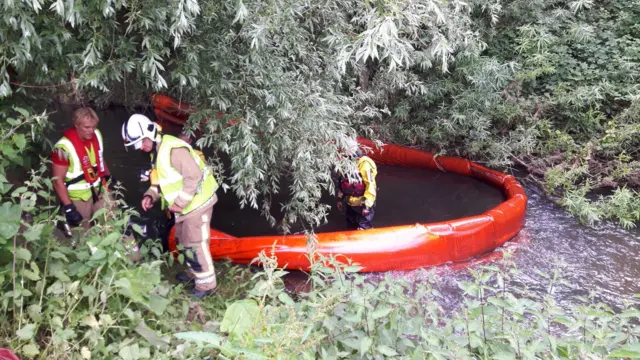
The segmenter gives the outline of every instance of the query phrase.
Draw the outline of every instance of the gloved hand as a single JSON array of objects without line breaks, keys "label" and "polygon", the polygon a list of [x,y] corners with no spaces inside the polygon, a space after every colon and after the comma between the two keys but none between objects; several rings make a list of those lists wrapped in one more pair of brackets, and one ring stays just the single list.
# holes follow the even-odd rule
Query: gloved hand
[{"label": "gloved hand", "polygon": [[362,215],[365,216],[369,215],[370,211],[370,208],[366,206],[363,206],[362,211]]},{"label": "gloved hand", "polygon": [[146,182],[150,180],[150,174],[151,170],[150,169],[144,170],[140,170],[139,177],[140,182]]},{"label": "gloved hand", "polygon": [[72,204],[65,205],[63,209],[65,214],[66,219],[68,224],[73,227],[79,226],[83,219],[82,215],[78,212],[74,204],[70,203]]},{"label": "gloved hand", "polygon": [[336,206],[338,210],[338,211],[343,212],[344,209],[344,205],[342,199],[339,199],[336,204]]},{"label": "gloved hand", "polygon": [[143,211],[147,211],[151,209],[153,206],[153,200],[151,196],[147,195],[145,195],[142,200],[141,202],[141,206],[143,210]]}]

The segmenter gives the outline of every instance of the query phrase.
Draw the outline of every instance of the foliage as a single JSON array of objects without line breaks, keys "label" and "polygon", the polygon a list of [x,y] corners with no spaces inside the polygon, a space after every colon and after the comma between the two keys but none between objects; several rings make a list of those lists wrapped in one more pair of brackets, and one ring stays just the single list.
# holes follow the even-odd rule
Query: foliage
[{"label": "foliage", "polygon": [[[552,195],[575,198],[578,192],[566,193],[589,185],[591,189],[616,188],[628,184],[635,197],[640,183],[638,121],[638,64],[640,60],[640,43],[636,23],[640,16],[636,5],[626,1],[593,2],[589,1],[559,2],[554,0],[489,2],[480,0],[469,3],[469,11],[455,14],[455,19],[447,19],[446,24],[455,24],[460,31],[477,32],[478,36],[467,39],[470,46],[451,52],[456,61],[449,67],[419,66],[419,52],[408,53],[410,66],[383,71],[383,65],[370,72],[366,85],[355,91],[356,106],[355,123],[360,131],[389,141],[419,146],[470,157],[503,168],[513,164],[522,165],[535,176],[550,180],[561,180],[562,188],[557,181],[545,182]],[[414,50],[423,46],[419,33],[409,35],[398,29],[399,42],[409,42]],[[635,225],[617,213],[608,212],[606,218],[618,219],[625,227]],[[581,206],[595,206],[582,194]]]},{"label": "foliage", "polygon": [[638,341],[640,334],[635,323],[640,315],[630,301],[622,311],[616,313],[606,305],[594,302],[592,297],[576,298],[578,305],[566,307],[555,302],[553,294],[569,284],[562,281],[560,268],[549,274],[540,273],[541,286],[548,290],[537,296],[520,288],[510,280],[517,271],[508,261],[500,266],[486,266],[470,270],[471,280],[458,283],[465,299],[461,307],[452,312],[444,310],[440,304],[442,296],[437,289],[437,279],[432,273],[424,274],[425,281],[413,284],[389,277],[377,283],[367,282],[363,276],[353,273],[358,266],[339,264],[334,259],[318,257],[309,276],[309,291],[292,298],[283,288],[282,276],[287,272],[275,267],[275,259],[262,253],[258,259],[266,270],[256,275],[259,280],[249,294],[249,298],[235,302],[229,306],[215,331],[178,333],[176,337],[187,340],[186,348],[195,348],[222,358],[281,359],[294,357],[306,359],[365,358],[369,359],[394,358],[420,359],[427,358],[499,358],[506,359],[527,358],[577,358],[632,357],[640,356]]},{"label": "foliage", "polygon": [[[183,318],[185,314],[175,296],[180,288],[173,288],[161,280],[159,269],[163,261],[153,261],[132,267],[126,254],[130,251],[120,239],[130,214],[123,215],[110,212],[98,212],[94,218],[100,225],[95,226],[73,247],[71,243],[61,244],[54,232],[58,216],[52,203],[50,180],[42,178],[42,168],[33,172],[30,180],[6,196],[2,205],[3,217],[0,252],[7,261],[2,263],[0,273],[2,300],[0,306],[4,315],[0,318],[0,337],[5,346],[18,350],[24,357],[57,358],[99,358],[117,354],[123,359],[132,358],[134,352],[141,355],[134,358],[160,358],[163,349],[169,344],[168,337],[156,335],[156,331],[174,329],[177,325],[166,320],[174,318]],[[174,302],[170,309],[168,296],[173,296]],[[2,187],[12,186],[3,182]]]},{"label": "foliage", "polygon": [[[317,204],[321,194],[332,186],[328,172],[340,163],[337,155],[340,144],[358,131],[362,135],[468,156],[498,167],[525,163],[530,171],[544,174],[547,169],[571,167],[586,160],[591,187],[638,185],[637,64],[640,60],[637,26],[638,7],[627,1],[561,3],[555,0],[527,1],[369,1],[337,0],[321,3],[292,0],[284,2],[241,1],[223,2],[184,0],[159,4],[154,0],[97,2],[90,5],[39,0],[28,2],[6,1],[0,4],[4,26],[0,30],[0,96],[5,97],[15,91],[30,95],[40,90],[25,86],[45,84],[72,95],[78,101],[118,102],[133,105],[148,104],[151,91],[166,92],[199,110],[191,119],[189,131],[204,130],[198,145],[215,148],[230,164],[231,175],[225,180],[245,205],[260,209],[275,224],[271,210],[281,206],[285,215],[280,224],[286,229],[297,220],[314,227],[325,219],[327,207]],[[287,191],[291,198],[286,204],[271,204],[271,194]],[[569,186],[580,189],[585,183],[579,180]]]}]

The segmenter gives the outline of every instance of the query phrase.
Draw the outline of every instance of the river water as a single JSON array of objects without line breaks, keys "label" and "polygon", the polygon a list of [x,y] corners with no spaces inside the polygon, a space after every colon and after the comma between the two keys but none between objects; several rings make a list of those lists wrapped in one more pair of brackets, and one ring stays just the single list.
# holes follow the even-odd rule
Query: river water
[{"label": "river water", "polygon": [[[460,295],[456,282],[468,279],[468,274],[461,267],[475,267],[488,262],[500,261],[498,254],[506,250],[513,251],[512,257],[520,271],[513,281],[540,293],[547,291],[538,271],[550,272],[559,267],[568,285],[554,295],[559,302],[568,301],[577,295],[587,295],[591,289],[597,291],[597,299],[616,307],[640,291],[640,233],[639,229],[625,230],[613,224],[605,224],[592,228],[581,225],[571,216],[543,196],[536,187],[525,187],[529,197],[526,225],[514,240],[495,252],[463,264],[446,265],[434,269],[444,296],[445,307],[459,303]],[[379,193],[375,221],[376,227],[440,221],[479,214],[495,206],[504,199],[499,190],[476,180],[447,173],[380,166],[378,178]],[[106,148],[105,157],[113,175],[125,184],[127,201],[133,205],[139,204],[144,187],[137,179],[138,170],[149,166],[148,155],[135,151],[125,151],[120,134],[121,125],[131,114],[122,107],[97,112],[101,120],[99,127],[103,134]],[[277,230],[270,227],[258,210],[240,209],[237,198],[230,192],[218,191],[219,201],[214,210],[212,226],[235,236],[275,234]],[[70,126],[73,106],[57,104],[50,109],[56,112],[49,117],[54,127],[48,137],[55,143],[66,127]],[[396,271],[383,274],[367,274],[371,280],[385,276],[399,277],[414,281],[425,280],[424,271]],[[344,220],[340,213],[333,211],[328,217],[328,223],[315,230],[320,231],[343,230]],[[334,200],[328,195],[324,200],[332,204]],[[300,277],[293,274],[292,279]]]}]

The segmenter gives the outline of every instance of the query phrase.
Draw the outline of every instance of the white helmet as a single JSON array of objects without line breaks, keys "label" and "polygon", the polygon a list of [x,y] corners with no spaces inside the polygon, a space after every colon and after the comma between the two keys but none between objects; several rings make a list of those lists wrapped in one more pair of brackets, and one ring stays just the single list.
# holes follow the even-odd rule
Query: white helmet
[{"label": "white helmet", "polygon": [[359,150],[359,146],[358,141],[350,137],[346,139],[344,144],[342,148],[344,152],[347,156],[356,156]]},{"label": "white helmet", "polygon": [[141,114],[134,114],[122,125],[122,136],[125,143],[125,147],[134,146],[134,149],[139,150],[142,145],[142,141],[145,137],[155,141],[158,130],[158,126],[147,117]]}]

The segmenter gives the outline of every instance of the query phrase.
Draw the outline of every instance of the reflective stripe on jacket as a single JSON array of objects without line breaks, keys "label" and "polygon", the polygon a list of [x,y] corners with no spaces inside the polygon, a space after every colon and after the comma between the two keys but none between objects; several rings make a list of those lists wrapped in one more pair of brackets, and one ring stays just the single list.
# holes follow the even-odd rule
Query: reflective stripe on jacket
[{"label": "reflective stripe on jacket", "polygon": [[[210,201],[218,188],[218,185],[211,171],[189,144],[180,139],[170,135],[163,135],[157,153],[155,167],[158,173],[158,183],[160,190],[160,194],[168,206],[172,206],[179,195],[182,199],[190,199],[190,201],[178,215],[185,215],[199,208],[206,203]],[[183,193],[183,175],[178,172],[171,164],[171,151],[178,148],[187,148],[191,156],[201,170],[203,175],[195,195]]]},{"label": "reflective stripe on jacket", "polygon": [[[54,146],[54,150],[57,148],[63,150],[69,157],[69,165],[64,179],[65,183],[70,181],[80,176],[84,176],[80,159],[71,141],[67,138],[63,136]],[[83,178],[83,179],[73,184],[67,186],[70,199],[75,200],[88,201],[91,197],[91,187],[97,188],[100,185],[102,180],[98,176],[98,179],[90,184]],[[92,145],[88,148],[85,148],[88,157],[92,166],[97,166],[97,154]],[[94,133],[97,138],[101,149],[104,149],[102,134],[97,128]]]}]

